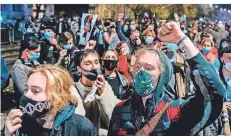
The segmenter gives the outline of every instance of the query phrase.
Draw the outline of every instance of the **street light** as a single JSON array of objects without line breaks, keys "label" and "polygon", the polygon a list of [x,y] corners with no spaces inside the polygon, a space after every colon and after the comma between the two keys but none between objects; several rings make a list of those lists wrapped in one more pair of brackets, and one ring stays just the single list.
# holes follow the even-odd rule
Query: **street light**
[{"label": "street light", "polygon": [[220,12],[221,11],[224,9],[220,8]]},{"label": "street light", "polygon": [[218,6],[215,6],[215,8],[218,8]]},{"label": "street light", "polygon": [[226,11],[226,9],[223,10]]}]

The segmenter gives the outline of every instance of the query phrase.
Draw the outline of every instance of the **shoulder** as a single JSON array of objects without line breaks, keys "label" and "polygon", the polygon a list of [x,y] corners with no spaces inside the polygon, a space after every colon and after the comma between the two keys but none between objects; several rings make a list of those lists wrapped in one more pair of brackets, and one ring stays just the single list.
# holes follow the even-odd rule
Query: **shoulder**
[{"label": "shoulder", "polygon": [[76,114],[73,114],[72,118],[71,116],[71,124],[76,126],[78,128],[84,129],[86,131],[96,131],[95,127],[93,125],[90,120],[85,117],[81,115]]}]

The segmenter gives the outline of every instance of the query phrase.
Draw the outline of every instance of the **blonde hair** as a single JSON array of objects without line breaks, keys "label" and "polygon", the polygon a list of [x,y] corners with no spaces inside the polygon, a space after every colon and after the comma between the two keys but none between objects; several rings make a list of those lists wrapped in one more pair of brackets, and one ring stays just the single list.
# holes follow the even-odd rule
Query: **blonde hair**
[{"label": "blonde hair", "polygon": [[142,35],[142,37],[146,36],[150,33],[151,33],[152,37],[156,37],[156,36],[153,30],[145,30]]},{"label": "blonde hair", "polygon": [[214,43],[213,40],[212,40],[209,38],[205,38],[201,43],[202,47],[203,46],[205,42],[210,42],[211,43],[211,47],[214,47]]},{"label": "blonde hair", "polygon": [[73,105],[77,106],[77,99],[73,96],[72,95],[70,89],[74,84],[74,83],[68,71],[62,68],[55,66],[47,64],[45,65],[41,65],[29,72],[28,77],[34,73],[36,73],[38,72],[45,76],[47,79],[46,88],[46,92],[48,96],[48,100],[50,100],[51,106],[49,112],[53,118],[54,118],[58,111],[62,110],[64,107],[70,103],[75,104]]}]

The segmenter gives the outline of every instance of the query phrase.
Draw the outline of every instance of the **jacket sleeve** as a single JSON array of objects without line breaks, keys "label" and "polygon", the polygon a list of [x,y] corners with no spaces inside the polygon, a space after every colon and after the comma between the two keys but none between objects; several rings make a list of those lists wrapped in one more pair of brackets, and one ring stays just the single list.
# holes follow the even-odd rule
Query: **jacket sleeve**
[{"label": "jacket sleeve", "polygon": [[1,59],[1,89],[4,88],[6,88],[8,85],[9,73],[7,67],[7,65],[4,59],[3,58],[2,56]]},{"label": "jacket sleeve", "polygon": [[80,115],[85,116],[86,112],[84,108],[82,100],[78,92],[74,86],[71,86],[70,90],[72,95],[77,98],[78,105],[77,106],[75,109],[75,113]]},{"label": "jacket sleeve", "polygon": [[125,41],[125,42],[128,41],[129,37],[128,39],[123,33],[122,30],[122,26],[120,21],[117,21],[116,24],[116,31],[118,35],[120,40]]},{"label": "jacket sleeve", "polygon": [[[226,94],[226,90],[219,77],[214,67],[207,61],[205,59],[202,54],[198,52],[192,42],[188,38],[179,46],[185,54],[189,65],[192,71],[192,75],[194,84],[196,88],[195,92],[195,96],[189,98],[185,101],[181,102],[180,107],[180,117],[178,121],[173,126],[171,130],[180,131],[180,127],[184,127],[185,132],[187,131],[193,135],[197,134],[201,130],[215,121],[221,113],[224,99]],[[168,132],[171,133],[171,131]]]},{"label": "jacket sleeve", "polygon": [[13,72],[12,76],[14,83],[17,87],[19,91],[23,94],[24,93],[25,85],[26,84],[28,79],[27,74],[20,66],[16,66],[13,68]]},{"label": "jacket sleeve", "polygon": [[110,85],[105,81],[105,87],[104,91],[100,96],[96,95],[97,100],[98,99],[102,106],[108,118],[108,120],[110,120],[112,113],[113,110],[116,105],[120,102],[122,101],[116,98],[118,97],[115,96],[113,91]]}]

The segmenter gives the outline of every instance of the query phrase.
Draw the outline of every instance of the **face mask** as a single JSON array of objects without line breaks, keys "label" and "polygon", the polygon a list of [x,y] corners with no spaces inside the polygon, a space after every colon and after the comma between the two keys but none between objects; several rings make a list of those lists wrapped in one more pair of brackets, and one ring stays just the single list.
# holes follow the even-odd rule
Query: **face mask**
[{"label": "face mask", "polygon": [[131,25],[129,26],[131,30],[135,30],[135,26],[133,25]]},{"label": "face mask", "polygon": [[145,40],[145,42],[149,45],[153,42],[154,38],[150,36],[147,36]]},{"label": "face mask", "polygon": [[34,53],[33,55],[28,57],[29,60],[32,61],[36,60],[40,57],[40,53]]},{"label": "face mask", "polygon": [[35,101],[31,99],[30,99],[24,95],[21,96],[23,97],[21,97],[19,106],[22,111],[22,112],[24,115],[34,119],[38,118],[47,113],[49,109],[48,105],[48,101]]},{"label": "face mask", "polygon": [[231,72],[231,63],[226,63],[224,60],[223,62],[224,66],[227,71]]},{"label": "face mask", "polygon": [[126,32],[127,32],[128,28],[123,28],[123,31]]},{"label": "face mask", "polygon": [[224,48],[229,45],[227,44],[223,44],[225,43],[221,44],[221,47]]},{"label": "face mask", "polygon": [[156,86],[154,84],[153,86],[153,81],[154,79],[152,75],[147,72],[147,71],[142,68],[141,69],[137,71],[134,77],[133,81],[133,85],[135,89],[135,90],[140,96],[144,97],[150,95],[155,90]]},{"label": "face mask", "polygon": [[110,71],[114,70],[117,66],[118,61],[116,60],[104,60],[104,67],[109,71]]},{"label": "face mask", "polygon": [[204,54],[208,54],[210,52],[211,48],[212,47],[203,47],[202,50],[203,55]]},{"label": "face mask", "polygon": [[65,45],[62,47],[66,50],[71,50],[72,46],[73,45],[68,44],[66,45]]},{"label": "face mask", "polygon": [[95,69],[88,71],[86,71],[82,69],[82,70],[86,72],[87,73],[83,74],[85,77],[92,81],[95,81],[96,80],[98,75],[102,74],[102,71],[99,69]]}]

